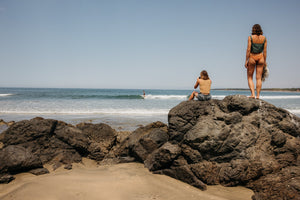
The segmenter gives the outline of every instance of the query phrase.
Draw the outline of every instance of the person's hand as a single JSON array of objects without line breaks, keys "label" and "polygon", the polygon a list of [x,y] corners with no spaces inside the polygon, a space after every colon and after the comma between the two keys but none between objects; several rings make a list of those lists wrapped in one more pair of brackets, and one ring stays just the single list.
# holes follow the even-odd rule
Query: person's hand
[{"label": "person's hand", "polygon": [[245,64],[245,68],[249,69],[248,68],[248,61],[246,61]]}]

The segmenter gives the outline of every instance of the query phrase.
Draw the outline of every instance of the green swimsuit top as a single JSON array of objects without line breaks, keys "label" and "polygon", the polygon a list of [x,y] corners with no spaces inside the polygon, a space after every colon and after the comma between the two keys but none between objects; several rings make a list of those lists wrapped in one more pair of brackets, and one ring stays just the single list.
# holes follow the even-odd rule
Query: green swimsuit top
[{"label": "green swimsuit top", "polygon": [[264,43],[265,45],[266,37],[264,41],[264,42],[260,44],[258,43],[253,43],[252,38],[252,36],[250,36],[251,38],[251,53],[255,53],[255,54],[263,52],[264,48]]}]

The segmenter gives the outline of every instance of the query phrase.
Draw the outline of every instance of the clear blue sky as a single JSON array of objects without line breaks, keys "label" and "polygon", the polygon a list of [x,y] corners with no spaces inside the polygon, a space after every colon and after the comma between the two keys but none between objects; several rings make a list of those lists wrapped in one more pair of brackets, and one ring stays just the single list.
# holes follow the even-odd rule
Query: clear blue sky
[{"label": "clear blue sky", "polygon": [[0,87],[64,87],[87,88],[187,89],[192,89],[196,79],[202,69],[206,69],[213,82],[213,88],[247,88],[246,71],[244,67],[247,38],[250,34],[252,26],[256,23],[260,24],[268,41],[268,56],[267,61],[270,68],[270,78],[263,84],[263,88],[278,87],[300,87],[300,68],[299,64],[300,50],[300,0],[260,0],[256,1],[232,0],[213,0],[209,1],[195,0],[25,0],[0,0]]}]

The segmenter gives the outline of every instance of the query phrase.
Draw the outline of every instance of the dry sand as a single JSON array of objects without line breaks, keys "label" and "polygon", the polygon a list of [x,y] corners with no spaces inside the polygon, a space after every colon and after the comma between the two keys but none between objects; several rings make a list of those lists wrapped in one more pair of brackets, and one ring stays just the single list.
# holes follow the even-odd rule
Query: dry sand
[{"label": "dry sand", "polygon": [[[187,184],[166,176],[153,174],[141,164],[135,163],[130,163],[114,165],[98,166],[93,160],[84,159],[82,164],[74,164],[72,170],[66,170],[62,168],[50,172],[50,174],[37,176],[27,173],[20,174],[16,176],[16,180],[8,184],[0,184],[0,199],[3,200],[150,200],[154,199],[159,200],[181,200],[185,199],[194,200],[250,200],[253,193],[251,190],[241,187],[208,186],[207,191],[202,191]],[[49,169],[51,166],[44,166]]]}]

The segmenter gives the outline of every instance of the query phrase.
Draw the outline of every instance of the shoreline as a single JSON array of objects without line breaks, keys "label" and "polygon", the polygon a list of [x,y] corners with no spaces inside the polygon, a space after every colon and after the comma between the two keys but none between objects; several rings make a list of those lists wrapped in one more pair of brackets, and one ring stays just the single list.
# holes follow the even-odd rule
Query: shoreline
[{"label": "shoreline", "polygon": [[[262,88],[261,91],[279,92],[297,92],[297,93],[299,92],[300,94],[300,88]],[[210,89],[213,90],[228,91],[234,90],[243,91],[249,91],[249,89],[247,88],[217,88],[215,89]]]},{"label": "shoreline", "polygon": [[15,180],[8,184],[0,184],[0,198],[4,200],[17,199],[29,200],[46,199],[51,199],[82,200],[87,199],[91,200],[96,199],[125,200],[147,200],[151,199],[162,200],[178,200],[185,199],[196,200],[200,199],[219,200],[250,200],[252,195],[254,194],[252,190],[242,187],[225,187],[218,185],[212,186],[208,186],[207,190],[203,191],[180,181],[164,175],[153,174],[140,163],[130,163],[110,165],[98,165],[95,161],[84,158],[82,163],[73,163],[73,170],[67,170],[60,167],[55,171],[51,170],[51,166],[44,166],[49,169],[50,173],[48,174],[37,176],[27,173],[18,174]]},{"label": "shoreline", "polygon": [[[102,115],[65,115],[37,115],[34,114],[30,115],[4,115],[0,116],[0,120],[2,120],[6,123],[16,122],[24,120],[29,120],[37,117],[41,117],[45,119],[54,119],[59,121],[63,121],[70,124],[75,125],[82,123],[94,123],[92,124],[104,123],[110,126],[117,131],[133,131],[141,127],[156,121],[160,121],[167,124],[167,115],[147,116],[140,116],[136,117],[134,116]],[[1,132],[1,123],[0,125],[0,134]]]},{"label": "shoreline", "polygon": [[[97,199],[102,193],[93,193],[98,189],[88,190],[96,186],[103,184],[102,192],[112,188],[117,189],[122,187],[118,184],[124,180],[129,180],[133,176],[138,179],[130,183],[126,182],[124,186],[137,184],[134,188],[125,189],[123,193],[113,197],[108,195],[102,199],[121,199],[125,196],[129,199],[144,199],[140,196],[128,196],[144,182],[149,183],[145,174],[137,178],[138,171],[134,171],[134,166],[139,165],[152,175],[164,174],[188,184],[175,190],[181,191],[187,187],[194,187],[205,191],[208,185],[243,186],[252,189],[255,194],[241,199],[266,199],[284,196],[298,197],[297,189],[298,181],[297,160],[297,156],[289,157],[285,155],[297,155],[299,147],[299,130],[300,118],[265,101],[250,99],[243,95],[231,95],[221,101],[216,100],[200,102],[185,101],[170,110],[168,117],[168,125],[161,122],[155,122],[127,133],[118,132],[106,124],[79,124],[74,126],[65,122],[52,119],[45,119],[38,117],[28,121],[17,122],[7,131],[1,134],[0,140],[2,144],[0,155],[1,175],[2,183],[10,183],[20,172],[29,171],[34,174],[48,173],[48,164],[54,169],[58,170],[42,177],[50,176],[59,172],[61,166],[70,170],[66,172],[71,175],[71,181],[65,183],[66,177],[57,180],[57,176],[53,177],[52,185],[63,182],[61,186],[52,190],[58,191],[59,195],[70,195],[56,198],[47,193],[36,199],[44,199],[48,196],[52,199],[77,199],[73,191],[83,190],[81,194],[85,197],[92,194],[88,199]],[[102,173],[97,169],[95,174],[91,168],[84,170],[88,175],[93,174],[86,179],[85,174],[76,174],[78,171],[74,164],[80,162],[85,158],[90,158],[101,164],[98,168],[107,167],[106,173]],[[26,183],[22,182],[20,188],[24,188],[33,184],[33,189],[25,195],[20,191],[20,196],[29,196],[38,191],[49,191],[39,187],[48,181],[44,180],[42,182]],[[167,195],[153,196],[151,192],[145,199],[167,199],[176,192],[170,190]],[[156,180],[151,183],[158,183],[163,186],[170,185],[168,182],[162,183]],[[62,191],[65,186],[70,186],[70,192]],[[116,173],[125,172],[112,177],[105,179],[108,175],[112,175]],[[4,197],[7,193],[1,193],[6,188],[0,187],[0,193]],[[240,192],[230,192],[229,199],[235,194]],[[18,194],[10,193],[9,200]],[[222,148],[214,148],[222,143]],[[149,189],[149,185],[145,185],[144,189]],[[47,190],[53,186],[46,185]],[[108,182],[113,184],[107,188]],[[192,199],[196,195],[193,195],[187,199]],[[19,191],[13,188],[9,191]],[[87,185],[87,192],[83,187]],[[158,186],[160,192],[163,187]],[[225,199],[222,192],[221,199]],[[198,112],[190,112],[194,109]],[[121,181],[119,177],[125,177]],[[144,190],[138,188],[138,192]],[[178,199],[188,198],[184,196]],[[250,130],[254,134],[249,134]],[[238,145],[233,147],[233,143]],[[78,187],[80,183],[82,187]],[[187,194],[191,194],[190,190]]]}]

